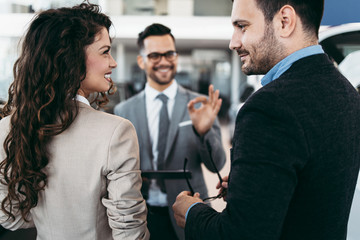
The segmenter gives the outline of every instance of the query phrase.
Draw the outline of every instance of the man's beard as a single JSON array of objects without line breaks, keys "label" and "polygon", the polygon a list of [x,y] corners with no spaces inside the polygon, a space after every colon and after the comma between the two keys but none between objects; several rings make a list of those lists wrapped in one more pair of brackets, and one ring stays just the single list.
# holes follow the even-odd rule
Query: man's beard
[{"label": "man's beard", "polygon": [[237,50],[238,55],[243,54],[249,54],[248,64],[243,64],[242,71],[247,75],[254,75],[265,74],[283,58],[284,53],[284,49],[281,44],[277,40],[274,34],[274,30],[271,24],[267,24],[266,29],[262,38],[255,45],[250,46],[252,50],[250,53],[247,49],[242,50],[242,49]]},{"label": "man's beard", "polygon": [[172,66],[169,66],[170,71],[172,71],[170,77],[164,81],[164,80],[157,77],[156,74],[157,69],[162,66],[154,67],[153,66],[153,71],[149,73],[149,77],[155,82],[160,85],[166,85],[170,83],[174,78],[176,74],[176,71],[173,70],[175,69],[174,65],[170,65]]}]

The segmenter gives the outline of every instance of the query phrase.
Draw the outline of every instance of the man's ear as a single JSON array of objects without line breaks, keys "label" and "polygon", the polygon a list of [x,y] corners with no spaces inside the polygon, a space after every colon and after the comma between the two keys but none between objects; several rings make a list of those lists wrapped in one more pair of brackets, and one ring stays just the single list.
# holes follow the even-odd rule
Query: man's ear
[{"label": "man's ear", "polygon": [[296,28],[297,20],[298,20],[295,9],[292,6],[288,5],[284,5],[275,16],[277,29],[279,30],[279,36],[283,38],[286,38],[291,36],[294,32]]},{"label": "man's ear", "polygon": [[138,55],[137,58],[137,63],[139,67],[140,67],[143,71],[145,67],[144,64],[144,60],[142,56],[140,55]]}]

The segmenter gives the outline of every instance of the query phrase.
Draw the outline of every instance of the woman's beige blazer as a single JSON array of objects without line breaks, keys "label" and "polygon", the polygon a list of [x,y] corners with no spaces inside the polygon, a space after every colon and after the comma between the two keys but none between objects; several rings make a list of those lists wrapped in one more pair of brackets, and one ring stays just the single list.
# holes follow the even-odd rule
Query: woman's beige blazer
[{"label": "woman's beige blazer", "polygon": [[[134,127],[129,121],[117,116],[94,110],[88,105],[79,102],[79,114],[69,128],[59,135],[53,137],[49,146],[50,160],[45,170],[48,177],[48,183],[44,191],[40,192],[38,205],[32,209],[29,217],[30,222],[26,222],[18,215],[15,221],[8,219],[0,209],[0,222],[3,227],[13,230],[20,228],[37,227],[37,240],[83,240],[134,239],[148,239],[149,235],[146,224],[146,215],[147,211],[145,202],[140,192],[141,186],[141,179],[139,167],[139,153],[137,136]],[[3,143],[9,129],[10,118],[8,117],[0,121],[0,161],[5,158]],[[0,201],[4,198],[7,191],[6,186],[0,184]]]}]

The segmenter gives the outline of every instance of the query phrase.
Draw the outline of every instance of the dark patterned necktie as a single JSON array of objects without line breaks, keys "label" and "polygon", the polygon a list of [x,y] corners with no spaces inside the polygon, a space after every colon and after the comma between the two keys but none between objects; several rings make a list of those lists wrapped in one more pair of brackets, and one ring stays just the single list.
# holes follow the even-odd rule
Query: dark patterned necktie
[{"label": "dark patterned necktie", "polygon": [[[157,165],[158,170],[164,170],[165,166],[165,152],[169,127],[170,124],[167,106],[168,97],[162,93],[157,96],[157,98],[158,98],[163,102],[159,117],[159,126],[158,143],[157,148],[158,152]],[[164,181],[163,183],[162,179],[158,179],[158,184],[163,192],[165,192]]]}]

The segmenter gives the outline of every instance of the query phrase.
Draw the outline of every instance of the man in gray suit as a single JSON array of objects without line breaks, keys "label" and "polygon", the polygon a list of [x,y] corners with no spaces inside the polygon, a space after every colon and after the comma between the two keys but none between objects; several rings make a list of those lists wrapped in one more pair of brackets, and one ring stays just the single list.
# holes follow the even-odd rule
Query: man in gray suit
[{"label": "man in gray suit", "polygon": [[[219,171],[225,163],[225,154],[222,146],[220,129],[217,117],[222,101],[219,97],[219,91],[214,91],[211,84],[209,88],[209,98],[185,89],[176,83],[175,77],[178,57],[175,46],[175,40],[169,28],[160,24],[152,24],[139,34],[138,43],[140,50],[137,60],[139,67],[145,71],[147,79],[147,83],[144,90],[128,100],[117,105],[114,110],[115,114],[130,120],[135,126],[139,141],[140,151],[141,170],[178,170],[183,168],[185,158],[188,159],[187,169],[193,173],[190,181],[194,191],[199,192],[202,198],[206,198],[208,195],[201,167],[202,162],[211,172],[215,171],[210,158],[210,153]],[[184,231],[176,225],[171,206],[180,192],[188,188],[185,179],[166,179],[162,181],[152,179],[144,182],[142,191],[148,206],[148,226],[152,239],[184,239]],[[158,95],[163,95],[164,100]]]}]

